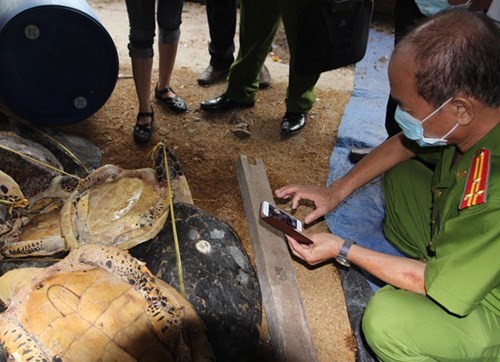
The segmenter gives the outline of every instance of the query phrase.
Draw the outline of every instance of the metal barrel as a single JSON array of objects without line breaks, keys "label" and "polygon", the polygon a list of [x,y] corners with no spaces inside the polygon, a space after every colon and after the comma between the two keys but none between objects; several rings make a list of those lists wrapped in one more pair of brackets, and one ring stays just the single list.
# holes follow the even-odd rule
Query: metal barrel
[{"label": "metal barrel", "polygon": [[76,123],[89,117],[99,110],[109,98],[116,84],[119,66],[118,55],[114,42],[89,5],[85,0],[0,0],[0,101],[15,114],[29,121],[46,125],[62,125]]}]

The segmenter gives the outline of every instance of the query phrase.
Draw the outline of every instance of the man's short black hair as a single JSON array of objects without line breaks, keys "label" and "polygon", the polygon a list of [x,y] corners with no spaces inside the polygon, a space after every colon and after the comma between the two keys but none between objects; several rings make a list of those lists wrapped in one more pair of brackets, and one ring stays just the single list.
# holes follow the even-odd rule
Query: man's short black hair
[{"label": "man's short black hair", "polygon": [[417,92],[430,104],[437,107],[451,97],[459,95],[469,96],[492,108],[500,107],[500,28],[484,14],[468,10],[458,9],[441,12],[430,18],[414,29],[397,44],[395,52],[408,49],[415,53],[416,71],[415,76]]}]

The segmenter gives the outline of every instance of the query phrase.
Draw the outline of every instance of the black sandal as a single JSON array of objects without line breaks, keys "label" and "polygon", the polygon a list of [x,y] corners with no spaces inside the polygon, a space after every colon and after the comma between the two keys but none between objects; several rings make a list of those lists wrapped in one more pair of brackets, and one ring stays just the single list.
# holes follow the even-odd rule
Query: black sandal
[{"label": "black sandal", "polygon": [[137,119],[144,117],[151,117],[151,122],[144,124],[140,124],[136,123],[133,133],[134,135],[134,141],[139,144],[147,143],[150,139],[152,134],[152,126],[154,119],[154,112],[153,111],[149,112],[139,112],[137,115]]},{"label": "black sandal", "polygon": [[[184,100],[176,94],[174,90],[170,86],[163,89],[159,90],[157,85],[155,88],[155,98],[169,107],[173,111],[177,113],[182,113],[187,111],[187,106]],[[175,93],[175,97],[170,97],[164,98],[163,95],[169,92]]]}]

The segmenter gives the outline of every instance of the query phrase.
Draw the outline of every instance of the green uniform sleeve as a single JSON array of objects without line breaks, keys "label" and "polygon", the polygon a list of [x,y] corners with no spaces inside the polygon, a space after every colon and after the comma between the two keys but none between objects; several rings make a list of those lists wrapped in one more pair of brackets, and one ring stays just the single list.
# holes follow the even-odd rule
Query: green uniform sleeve
[{"label": "green uniform sleeve", "polygon": [[441,235],[436,241],[436,256],[429,259],[425,274],[425,286],[428,295],[451,312],[460,316],[464,316],[471,312],[479,303],[484,303],[487,308],[500,315],[500,222],[500,200],[490,199],[487,203],[475,206],[459,211],[455,217],[448,219],[442,227]]}]

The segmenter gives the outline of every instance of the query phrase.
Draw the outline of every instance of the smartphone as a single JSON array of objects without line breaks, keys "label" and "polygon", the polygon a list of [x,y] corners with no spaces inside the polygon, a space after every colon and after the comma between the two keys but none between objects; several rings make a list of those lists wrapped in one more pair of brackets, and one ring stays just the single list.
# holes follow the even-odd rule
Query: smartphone
[{"label": "smartphone", "polygon": [[261,202],[260,214],[260,218],[278,230],[292,237],[299,242],[305,244],[312,244],[313,242],[302,233],[303,225],[301,221],[283,210],[266,201]]}]

